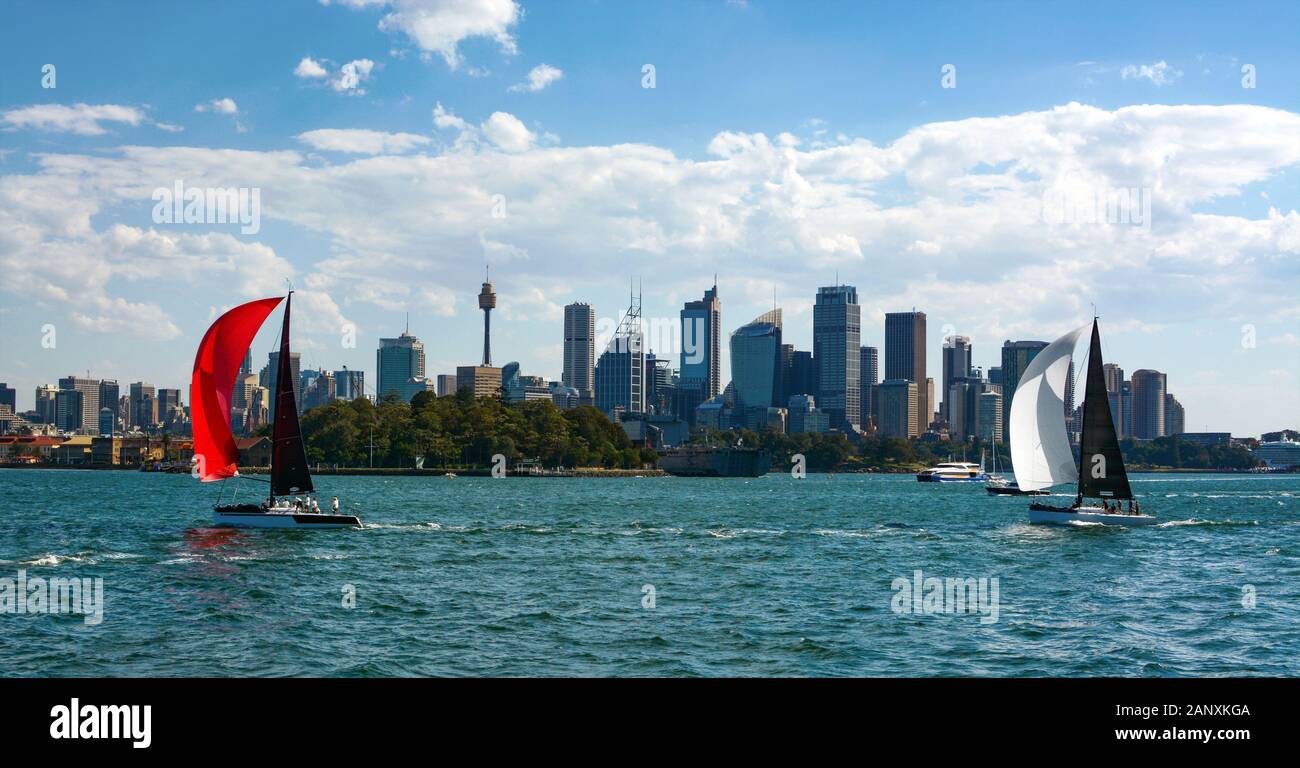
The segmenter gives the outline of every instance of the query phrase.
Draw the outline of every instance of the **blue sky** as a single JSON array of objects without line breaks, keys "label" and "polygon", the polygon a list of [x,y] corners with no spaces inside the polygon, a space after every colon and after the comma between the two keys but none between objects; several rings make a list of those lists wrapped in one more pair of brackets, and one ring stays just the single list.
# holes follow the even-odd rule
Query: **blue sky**
[{"label": "blue sky", "polygon": [[[472,300],[488,262],[502,303],[495,320],[497,364],[518,358],[527,372],[558,377],[562,304],[584,299],[612,322],[625,304],[629,277],[643,282],[646,315],[667,323],[718,274],[728,330],[769,308],[774,287],[786,314],[786,338],[809,349],[814,288],[839,278],[860,288],[866,344],[883,342],[883,312],[916,306],[930,314],[929,369],[937,379],[943,327],[973,336],[975,363],[994,365],[1003,338],[1052,338],[1100,311],[1109,359],[1125,367],[1162,369],[1188,412],[1188,427],[1251,433],[1300,424],[1300,318],[1293,295],[1300,249],[1300,55],[1296,4],[1052,4],[678,3],[347,0],[343,2],[62,4],[22,7],[0,33],[0,327],[0,379],[18,387],[20,408],[30,407],[33,387],[74,372],[185,387],[196,341],[217,310],[272,292],[289,276],[303,293],[300,336],[305,366],[373,368],[375,339],[400,331],[405,313],[428,346],[431,375],[477,359],[481,318]],[[195,187],[258,187],[263,206],[256,235],[227,224],[157,224],[150,192],[178,180]],[[1071,225],[1043,221],[1042,201],[1134,188],[1151,196],[1151,226]],[[357,348],[340,346],[340,326],[356,326]],[[59,330],[55,349],[40,345],[45,323]],[[43,64],[56,65],[56,88],[42,88]],[[956,88],[940,87],[943,65],[955,65]],[[642,88],[643,64],[654,64],[655,88]],[[1243,88],[1243,65],[1254,66],[1255,88]]]}]

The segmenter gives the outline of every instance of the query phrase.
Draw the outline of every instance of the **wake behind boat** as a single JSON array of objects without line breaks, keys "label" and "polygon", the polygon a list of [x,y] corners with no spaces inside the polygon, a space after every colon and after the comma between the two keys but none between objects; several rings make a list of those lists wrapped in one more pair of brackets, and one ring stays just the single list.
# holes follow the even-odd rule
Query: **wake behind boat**
[{"label": "wake behind boat", "polygon": [[[212,522],[217,526],[308,529],[354,527],[361,525],[358,516],[339,513],[336,496],[329,513],[320,512],[305,453],[294,392],[290,352],[291,291],[286,298],[277,368],[270,485],[268,497],[260,502],[215,504]],[[204,482],[238,478],[238,450],[230,426],[230,402],[236,374],[260,326],[281,301],[280,297],[246,303],[223,314],[206,332],[196,356],[192,384],[195,473]]]},{"label": "wake behind boat", "polygon": [[[1039,352],[1026,369],[1016,389],[1010,414],[1012,460],[1018,487],[1028,491],[1044,490],[1053,485],[1077,481],[1078,491],[1073,506],[1062,507],[1035,502],[1029,506],[1029,521],[1038,524],[1095,523],[1128,526],[1156,524],[1155,516],[1140,514],[1140,507],[1133,499],[1114,426],[1105,385],[1098,322],[1093,318],[1079,459],[1076,465],[1066,431],[1063,397],[1073,349],[1088,325],[1070,332]],[[1101,504],[1085,503],[1085,499],[1101,499]],[[1124,500],[1129,502],[1127,511],[1121,507]]]}]

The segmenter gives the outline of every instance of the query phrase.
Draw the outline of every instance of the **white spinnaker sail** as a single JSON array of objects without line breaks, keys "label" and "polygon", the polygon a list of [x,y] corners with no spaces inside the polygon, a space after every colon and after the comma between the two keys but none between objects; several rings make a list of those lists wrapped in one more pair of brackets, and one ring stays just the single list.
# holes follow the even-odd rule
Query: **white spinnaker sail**
[{"label": "white spinnaker sail", "polygon": [[1009,434],[1011,455],[1018,487],[1026,491],[1043,489],[1058,484],[1078,481],[1077,468],[1067,435],[1064,411],[1064,397],[1072,353],[1080,336],[1092,326],[1086,325],[1063,336],[1039,351],[1027,367],[1017,384],[1010,410]]}]

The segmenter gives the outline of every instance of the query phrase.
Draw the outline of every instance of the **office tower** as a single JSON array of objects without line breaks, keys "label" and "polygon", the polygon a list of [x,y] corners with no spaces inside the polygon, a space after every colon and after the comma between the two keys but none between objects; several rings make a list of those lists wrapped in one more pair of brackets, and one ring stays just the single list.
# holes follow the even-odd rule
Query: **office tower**
[{"label": "office tower", "polygon": [[1107,391],[1109,404],[1113,422],[1117,433],[1117,437],[1121,439],[1128,436],[1124,430],[1124,400],[1122,396],[1122,391],[1125,384],[1123,369],[1114,363],[1103,363],[1103,375]]},{"label": "office tower", "polygon": [[455,380],[457,388],[469,390],[476,397],[491,397],[500,395],[503,369],[491,366],[457,366]]},{"label": "office tower", "polygon": [[1005,340],[1002,349],[1000,375],[1003,399],[1003,426],[1005,434],[1010,434],[1010,407],[1019,381],[1025,369],[1036,354],[1047,346],[1047,342],[1022,340],[1018,341]]},{"label": "office tower", "polygon": [[0,383],[0,405],[8,405],[11,412],[17,413],[16,402],[16,389],[10,387],[5,383]]},{"label": "office tower", "polygon": [[112,435],[114,431],[115,419],[115,412],[113,408],[105,407],[101,407],[98,418],[98,435]]},{"label": "office tower", "polygon": [[[595,382],[595,403],[597,408],[612,417],[619,413],[644,413],[644,383],[645,363],[644,341],[641,328],[641,304],[639,296],[632,296],[627,310],[616,332],[597,362],[594,376]],[[683,326],[685,329],[685,318],[683,314]]]},{"label": "office tower", "polygon": [[[301,353],[290,352],[290,367],[294,392],[294,400],[300,413],[302,409],[302,390]],[[268,353],[269,383],[268,389],[272,392],[277,392],[277,384],[276,380],[279,369],[279,350]],[[276,405],[274,396],[269,406],[269,418],[274,422]],[[159,414],[160,419],[163,414]]]},{"label": "office tower", "polygon": [[1125,437],[1134,437],[1133,424],[1133,407],[1132,384],[1128,380],[1121,383],[1120,401],[1122,404],[1122,412],[1123,414],[1121,435]]},{"label": "office tower", "polygon": [[991,366],[987,372],[987,380],[989,384],[999,386],[999,392],[1002,384],[1002,370],[1000,366]]},{"label": "office tower", "polygon": [[814,308],[814,356],[818,380],[817,401],[819,409],[828,414],[832,428],[848,432],[861,427],[860,337],[861,333],[860,309],[856,287],[847,285],[819,287]]},{"label": "office tower", "polygon": [[333,374],[323,370],[314,371],[311,377],[304,376],[302,411],[327,405],[337,397],[337,381]]},{"label": "office tower", "polygon": [[1154,370],[1142,369],[1133,372],[1131,376],[1133,419],[1133,434],[1137,439],[1149,440],[1166,434],[1165,411],[1165,398],[1167,391],[1165,374]]},{"label": "office tower", "polygon": [[789,385],[786,397],[802,394],[815,395],[817,391],[817,369],[811,351],[792,350],[790,365]]},{"label": "office tower", "polygon": [[251,347],[246,353],[243,363],[241,365],[239,373],[242,377],[253,373],[252,362],[252,356]]},{"label": "office tower", "polygon": [[705,402],[721,393],[721,309],[715,277],[714,286],[706,291],[702,300],[686,302],[680,313],[681,331],[681,347],[679,373],[682,386],[700,388]]},{"label": "office tower", "polygon": [[926,313],[914,311],[887,313],[885,320],[885,379],[905,379],[915,382],[918,388],[916,420],[921,433],[927,429],[932,418],[933,396],[927,383],[926,362]]},{"label": "office tower", "polygon": [[816,407],[815,396],[807,394],[797,394],[791,396],[788,401],[788,434],[809,433],[822,433],[828,431],[830,427],[828,415]]},{"label": "office tower", "polygon": [[594,389],[595,344],[595,318],[593,306],[587,303],[576,302],[565,306],[564,313],[564,336],[562,382],[564,386],[573,388],[589,396]]},{"label": "office tower", "polygon": [[57,413],[56,408],[56,400],[58,387],[54,385],[42,385],[35,388],[35,410],[41,423],[52,425],[56,424]]},{"label": "office tower", "polygon": [[923,433],[927,431],[935,417],[931,406],[936,402],[935,383],[932,377],[925,378],[925,384],[922,394],[917,395],[919,401],[923,395],[925,405],[923,408],[918,402],[918,409],[921,413],[922,417],[922,422],[919,426],[921,432]]},{"label": "office tower", "polygon": [[666,414],[671,413],[671,391],[673,374],[669,360],[660,358],[652,352],[645,356],[645,376],[644,381],[646,412],[652,412],[656,414]]},{"label": "office tower", "polygon": [[114,419],[116,422],[118,405],[120,397],[120,388],[117,380],[109,380],[105,379],[100,382],[99,402],[101,409],[106,407],[113,411]]},{"label": "office tower", "polygon": [[395,393],[404,400],[408,402],[414,394],[410,381],[422,382],[425,378],[425,353],[424,344],[417,338],[410,334],[409,327],[397,338],[381,338],[377,356],[377,379],[376,396],[381,399],[390,392]]},{"label": "office tower", "polygon": [[941,407],[941,412],[944,418],[951,424],[952,418],[947,407],[947,400],[948,392],[955,379],[962,379],[970,377],[972,351],[969,337],[957,335],[953,335],[945,339],[942,350],[942,391],[944,395],[944,401]]},{"label": "office tower", "polygon": [[733,332],[730,339],[730,359],[733,385],[741,408],[767,408],[779,405],[780,383],[779,366],[782,330],[780,325],[760,317]]},{"label": "office tower", "polygon": [[860,410],[861,418],[860,422],[865,429],[868,423],[877,417],[872,398],[875,386],[879,380],[879,348],[863,345],[860,349],[860,363],[859,367],[860,383]]},{"label": "office tower", "polygon": [[156,390],[154,386],[143,382],[134,382],[129,387],[129,393],[131,405],[131,425],[136,428],[142,430],[152,427],[158,422],[158,416],[156,408]]},{"label": "office tower", "polygon": [[94,434],[98,427],[100,381],[95,379],[69,376],[59,380],[59,386],[61,390],[76,390],[82,393],[81,403],[83,411],[79,422],[81,434]]},{"label": "office tower", "polygon": [[182,408],[179,389],[173,389],[161,388],[157,390],[157,398],[158,418],[159,422],[166,423],[171,415],[173,410],[181,410]]},{"label": "office tower", "polygon": [[1003,440],[1002,404],[1002,396],[1000,392],[994,391],[983,391],[979,396],[977,425],[979,438],[985,442],[999,442]]},{"label": "office tower", "polygon": [[437,395],[443,397],[456,394],[457,386],[457,380],[455,375],[440,374],[436,376]]},{"label": "office tower", "polygon": [[1166,394],[1165,399],[1165,435],[1182,435],[1185,431],[1185,414],[1182,404],[1171,394]]},{"label": "office tower", "polygon": [[[55,425],[59,431],[72,433],[82,433],[87,424],[84,420],[84,410],[85,394],[83,390],[61,388],[56,393],[56,414]],[[95,423],[97,426],[97,413]]]},{"label": "office tower", "polygon": [[917,418],[919,412],[918,403],[918,386],[916,382],[906,379],[887,379],[877,386],[877,393],[879,400],[879,419],[878,431],[881,436],[907,439],[920,434]]},{"label": "office tower", "polygon": [[[478,296],[478,307],[484,311],[484,341],[482,367],[491,367],[490,330],[490,311],[497,306],[497,299],[490,280],[490,276],[485,274],[485,280],[482,284],[481,292]],[[423,372],[419,376],[423,378]]]},{"label": "office tower", "polygon": [[350,370],[345,366],[340,370],[333,371],[333,375],[335,383],[336,398],[349,401],[364,397],[365,391],[364,372],[359,370]]}]

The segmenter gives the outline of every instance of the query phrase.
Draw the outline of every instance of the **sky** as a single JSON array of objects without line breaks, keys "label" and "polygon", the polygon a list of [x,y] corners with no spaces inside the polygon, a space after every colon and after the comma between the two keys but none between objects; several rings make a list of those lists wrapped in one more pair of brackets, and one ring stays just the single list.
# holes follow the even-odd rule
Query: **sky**
[{"label": "sky", "polygon": [[[281,0],[275,3],[13,3],[0,30],[0,379],[17,389],[19,410],[32,408],[34,387],[74,374],[185,389],[200,336],[222,310],[295,287],[294,342],[306,368],[373,370],[378,339],[409,330],[425,342],[430,376],[479,361],[483,318],[474,300],[488,266],[499,300],[492,320],[494,364],[518,360],[525,373],[560,378],[563,305],[590,301],[603,329],[615,324],[639,284],[650,345],[659,354],[677,351],[677,310],[718,280],[725,335],[777,304],[784,310],[786,341],[810,350],[815,289],[837,281],[858,286],[865,344],[883,347],[884,313],[914,308],[928,313],[928,372],[939,380],[942,339],[953,332],[971,337],[975,365],[997,366],[1004,339],[1052,339],[1100,315],[1106,362],[1163,371],[1187,413],[1187,429],[1253,434],[1300,425],[1300,8],[1294,3],[1061,3],[531,2],[527,0]],[[172,219],[165,201],[178,184],[183,195],[221,188],[243,190],[249,205],[244,221]],[[274,321],[252,347],[259,367],[274,346]]]}]

